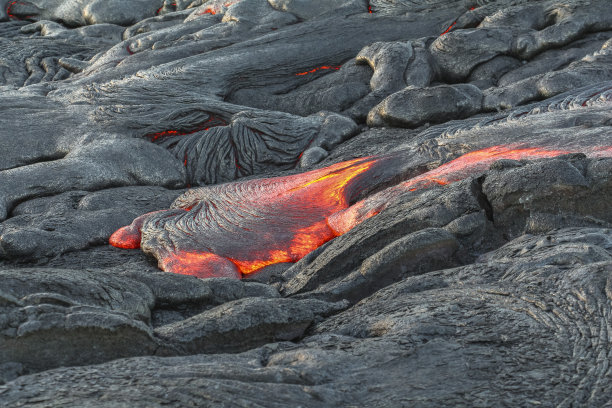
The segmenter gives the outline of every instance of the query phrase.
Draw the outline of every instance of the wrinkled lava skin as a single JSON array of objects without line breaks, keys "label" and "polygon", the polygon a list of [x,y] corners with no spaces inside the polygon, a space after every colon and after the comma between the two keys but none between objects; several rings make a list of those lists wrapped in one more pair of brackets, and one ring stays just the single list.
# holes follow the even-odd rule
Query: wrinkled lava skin
[{"label": "wrinkled lava skin", "polygon": [[152,213],[139,217],[129,226],[120,229],[111,236],[110,243],[116,247],[127,248],[141,247],[158,258],[160,268],[167,271],[204,277],[223,276],[239,277],[243,274],[248,274],[268,265],[281,262],[295,262],[336,235],[326,222],[329,215],[346,208],[369,185],[368,180],[384,174],[386,164],[396,159],[396,155],[386,158],[362,158],[340,163],[326,168],[292,176],[231,183],[194,189],[189,191],[174,202],[172,210]]},{"label": "wrinkled lava skin", "polygon": [[[486,171],[492,163],[502,159],[529,160],[554,157],[576,152],[560,148],[505,145],[490,147],[467,153],[435,169],[388,188],[354,203],[359,195],[389,181],[392,173],[388,169],[400,169],[404,157],[400,153],[350,160],[321,169],[291,176],[236,182],[191,190],[177,199],[170,210],[153,212],[136,218],[132,224],[116,231],[110,238],[111,245],[121,248],[141,248],[157,257],[161,270],[204,278],[213,277],[227,277],[240,278],[271,264],[297,261],[326,242],[349,231],[357,225],[397,202],[403,193],[453,183]],[[584,148],[583,152],[593,156],[612,156],[612,146]]]}]

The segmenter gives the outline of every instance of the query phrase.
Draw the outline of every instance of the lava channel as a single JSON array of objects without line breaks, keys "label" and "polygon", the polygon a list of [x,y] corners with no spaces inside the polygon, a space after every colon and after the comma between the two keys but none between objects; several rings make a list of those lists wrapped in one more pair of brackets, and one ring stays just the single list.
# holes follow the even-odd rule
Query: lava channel
[{"label": "lava channel", "polygon": [[[390,187],[353,204],[360,194],[392,180],[405,160],[404,154],[397,153],[351,160],[298,175],[236,182],[189,190],[174,202],[171,209],[153,212],[136,218],[132,224],[116,231],[110,238],[111,245],[121,248],[140,248],[156,257],[160,268],[164,271],[197,276],[202,278],[223,276],[239,278],[272,264],[297,261],[310,252],[335,237],[341,235],[400,200],[403,193],[452,183],[485,172],[493,162],[502,159],[522,160],[554,157],[577,151],[570,149],[505,145],[485,148],[465,154],[435,169]],[[612,147],[590,148],[586,153],[595,157],[612,156]]]}]

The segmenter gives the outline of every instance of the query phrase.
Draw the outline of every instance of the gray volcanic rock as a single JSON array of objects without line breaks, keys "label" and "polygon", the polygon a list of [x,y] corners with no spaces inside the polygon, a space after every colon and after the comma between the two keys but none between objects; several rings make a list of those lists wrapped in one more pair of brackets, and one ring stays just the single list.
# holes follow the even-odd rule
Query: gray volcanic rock
[{"label": "gray volcanic rock", "polygon": [[[194,406],[305,407],[610,406],[612,294],[612,17],[609,0],[103,0],[0,0],[0,407],[175,407]],[[107,244],[115,231],[129,231],[112,245]]]},{"label": "gray volcanic rock", "polygon": [[157,9],[162,6],[163,0],[120,0],[70,0],[66,1],[50,0],[26,0],[22,1],[4,1],[4,18],[12,18],[34,20],[50,20],[59,21],[69,26],[79,26],[89,24],[111,23],[122,25],[129,25],[150,16],[154,15]]},{"label": "gray volcanic rock", "polygon": [[475,86],[470,84],[462,84],[458,85],[444,85],[428,88],[419,88],[409,87],[388,97],[368,113],[367,122],[369,126],[416,127],[425,123],[445,122],[454,119],[460,119],[468,117],[480,112],[483,98],[482,92]]},{"label": "gray volcanic rock", "polygon": [[1,387],[0,399],[7,404],[26,404],[30,406],[158,406],[169,403],[179,406],[191,401],[200,404],[222,403],[229,406],[239,400],[254,406],[350,406],[356,404],[391,406],[407,402],[414,406],[443,405],[469,405],[474,401],[493,401],[519,405],[529,401],[550,404],[606,405],[609,379],[606,373],[609,344],[604,340],[606,331],[606,310],[609,303],[610,265],[612,242],[610,229],[565,229],[542,237],[526,235],[483,257],[472,265],[411,277],[379,291],[353,307],[314,326],[310,335],[297,344],[274,343],[240,354],[197,355],[169,358],[142,357],[118,360],[100,365],[56,369],[43,373],[23,376]]},{"label": "gray volcanic rock", "polygon": [[330,315],[344,308],[345,303],[333,304],[312,299],[303,300],[254,298],[234,301],[181,321],[160,327],[155,330],[155,335],[184,354],[237,352],[275,341],[299,339],[314,321]]},{"label": "gray volcanic rock", "polygon": [[151,330],[147,325],[154,299],[152,293],[142,284],[119,277],[109,278],[85,271],[45,269],[2,270],[3,323],[0,338],[1,349],[0,362],[19,362],[28,370],[37,371],[59,366],[88,364],[131,355],[151,354],[157,347]]}]

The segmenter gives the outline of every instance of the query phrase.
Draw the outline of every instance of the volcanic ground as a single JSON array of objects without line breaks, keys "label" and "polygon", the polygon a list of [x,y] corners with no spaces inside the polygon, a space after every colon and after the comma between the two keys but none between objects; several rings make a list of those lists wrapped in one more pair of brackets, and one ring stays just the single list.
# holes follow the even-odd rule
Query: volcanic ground
[{"label": "volcanic ground", "polygon": [[483,407],[487,406],[612,407],[612,3],[603,0],[0,0],[0,407]]}]

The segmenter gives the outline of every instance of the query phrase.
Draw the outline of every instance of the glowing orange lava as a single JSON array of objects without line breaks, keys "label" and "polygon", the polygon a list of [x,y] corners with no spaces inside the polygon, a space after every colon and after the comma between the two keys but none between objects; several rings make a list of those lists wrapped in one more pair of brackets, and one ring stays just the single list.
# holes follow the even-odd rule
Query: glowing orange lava
[{"label": "glowing orange lava", "polygon": [[504,146],[495,146],[467,153],[435,169],[400,184],[403,187],[413,191],[421,188],[425,188],[435,184],[444,185],[464,179],[478,172],[486,170],[493,163],[501,159],[521,160],[526,159],[546,158],[555,157],[570,152],[565,150],[546,149],[533,147],[525,148],[521,148],[517,146],[506,145]]},{"label": "glowing orange lava", "polygon": [[340,66],[321,66],[308,71],[298,73],[294,74],[297,76],[301,76],[309,74],[314,73],[321,70],[338,70],[342,67]]},{"label": "glowing orange lava", "polygon": [[185,275],[195,276],[199,278],[226,277],[240,279],[241,276],[235,265],[228,259],[211,253],[203,252],[196,252],[178,251],[180,252],[170,254],[160,261],[160,266],[163,270]]},{"label": "glowing orange lava", "polygon": [[[233,256],[227,253],[227,258],[231,260],[242,274],[248,274],[272,264],[283,262],[296,262],[310,252],[336,236],[327,224],[326,217],[334,212],[348,207],[351,193],[347,192],[347,188],[351,181],[361,174],[366,172],[375,164],[374,160],[355,159],[322,169],[300,175],[290,176],[291,180],[286,184],[286,188],[265,198],[275,202],[288,211],[297,210],[287,236],[289,241],[275,242],[276,245],[259,251],[249,252],[247,257]],[[255,199],[259,201],[264,197],[259,197]]]},{"label": "glowing orange lava", "polygon": [[[168,217],[178,216],[187,225],[195,226],[183,246],[180,240],[173,241],[172,249],[161,249],[157,255],[160,268],[167,271],[204,277],[220,273],[228,277],[233,269],[241,274],[249,274],[266,266],[281,262],[295,262],[336,236],[327,224],[326,219],[329,215],[348,207],[363,184],[355,180],[366,173],[379,163],[383,163],[385,159],[359,158],[302,174],[285,177],[238,182],[194,189],[194,201],[186,201],[178,205],[181,210],[168,210]],[[136,248],[140,245],[142,224],[153,214],[146,214],[114,233],[110,240],[111,245],[122,248]],[[190,227],[178,227],[183,231],[188,231]],[[221,272],[210,272],[217,269]]]},{"label": "glowing orange lava", "polygon": [[548,158],[570,153],[570,151],[550,148],[522,147],[515,145],[506,145],[502,146],[495,146],[467,153],[435,169],[415,177],[356,203],[349,208],[332,215],[328,219],[328,224],[335,234],[341,235],[349,231],[357,225],[388,207],[389,203],[403,192],[429,188],[438,185],[446,185],[470,177],[487,170],[491,164],[501,159],[523,160],[527,159]]},{"label": "glowing orange lava", "polygon": [[[284,177],[243,181],[191,190],[175,202],[174,209],[160,212],[174,228],[159,230],[165,239],[157,241],[154,229],[147,227],[147,231],[152,230],[153,238],[147,245],[158,259],[160,268],[166,271],[203,277],[224,276],[238,277],[250,274],[266,266],[283,262],[295,262],[333,238],[343,234],[397,202],[404,193],[452,183],[480,174],[488,169],[492,163],[501,159],[523,160],[554,157],[576,151],[571,149],[523,146],[517,144],[490,147],[467,153],[432,170],[383,190],[351,205],[363,190],[369,190],[377,184],[392,180],[405,157],[398,153],[355,159],[305,173]],[[114,233],[110,240],[111,245],[122,248],[138,248],[141,240],[141,227],[151,214],[146,214]],[[590,147],[584,152],[594,157],[612,157],[612,146]],[[171,242],[170,246],[156,247],[160,242]]]},{"label": "glowing orange lava", "polygon": [[225,9],[229,8],[232,5],[236,3],[236,1],[229,1],[231,2],[226,2],[221,5],[217,3],[213,3],[213,4],[197,14],[197,15],[201,15],[208,14],[215,15],[222,12],[224,7]]},{"label": "glowing orange lava", "polygon": [[118,248],[129,249],[136,249],[140,248],[141,236],[141,229],[143,224],[150,215],[160,211],[155,212],[151,212],[138,217],[129,225],[121,228],[114,232],[109,239],[110,246],[111,245]]}]

